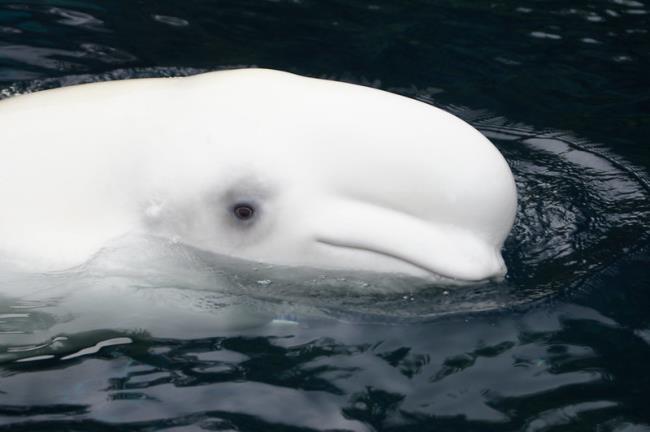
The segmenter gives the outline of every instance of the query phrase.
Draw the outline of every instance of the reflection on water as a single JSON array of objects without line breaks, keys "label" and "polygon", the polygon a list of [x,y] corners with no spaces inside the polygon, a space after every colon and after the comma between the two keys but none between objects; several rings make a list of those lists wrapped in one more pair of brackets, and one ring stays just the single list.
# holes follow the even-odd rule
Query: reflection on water
[{"label": "reflection on water", "polygon": [[237,1],[96,2],[88,0],[11,1],[0,4],[0,83],[2,96],[84,82],[150,76],[188,75],[206,70],[258,65],[379,87],[446,108],[475,125],[499,147],[513,168],[520,196],[517,222],[504,251],[510,274],[505,282],[458,289],[424,286],[408,279],[380,279],[360,274],[333,275],[307,269],[292,271],[220,259],[153,239],[122,239],[73,272],[31,275],[0,273],[0,428],[15,430],[218,430],[563,431],[568,430],[647,431],[650,351],[648,223],[650,215],[647,170],[649,77],[647,43],[650,16],[646,0],[550,2],[467,2],[462,0],[385,2]]},{"label": "reflection on water", "polygon": [[[620,419],[642,414],[642,406],[633,394],[648,388],[638,377],[645,372],[650,346],[613,322],[590,309],[561,304],[552,311],[542,310],[515,317],[479,318],[406,327],[354,325],[339,322],[275,323],[237,335],[181,340],[152,338],[144,333],[123,334],[107,331],[74,334],[51,341],[50,355],[4,365],[2,419],[3,424],[20,423],[26,416],[37,425],[51,424],[61,428],[82,422],[88,426],[106,423],[162,428],[171,425],[227,425],[232,428],[255,424],[254,430],[263,430],[277,423],[317,430],[343,429],[348,430],[399,430],[412,424],[432,424],[457,430],[473,430],[488,427],[501,430],[524,427],[534,431],[544,427],[578,424],[595,426],[607,420],[613,427],[624,422]],[[631,353],[624,366],[616,361],[622,351]],[[71,347],[76,344],[91,347],[81,351]]]}]

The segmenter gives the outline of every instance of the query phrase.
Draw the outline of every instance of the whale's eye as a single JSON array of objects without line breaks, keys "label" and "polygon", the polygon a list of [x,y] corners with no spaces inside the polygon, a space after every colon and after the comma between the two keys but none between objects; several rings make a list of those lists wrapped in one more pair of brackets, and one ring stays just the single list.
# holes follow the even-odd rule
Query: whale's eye
[{"label": "whale's eye", "polygon": [[238,203],[233,208],[233,212],[235,216],[240,220],[250,220],[255,214],[255,209],[252,205],[245,203]]}]

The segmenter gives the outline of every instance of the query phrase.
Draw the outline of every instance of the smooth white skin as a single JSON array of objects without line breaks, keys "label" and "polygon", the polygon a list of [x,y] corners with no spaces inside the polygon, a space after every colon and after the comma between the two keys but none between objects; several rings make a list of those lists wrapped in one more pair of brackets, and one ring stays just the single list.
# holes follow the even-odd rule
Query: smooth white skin
[{"label": "smooth white skin", "polygon": [[[474,281],[504,275],[505,269],[500,250],[514,222],[517,192],[509,166],[494,146],[474,128],[448,113],[417,101],[375,89],[268,70],[249,69],[208,73],[186,78],[142,79],[81,85],[11,98],[0,103],[0,258],[29,270],[61,270],[84,262],[110,240],[128,233],[150,233],[214,252],[268,263],[336,269],[355,269]],[[257,210],[253,219],[244,223],[233,216],[232,207],[240,201],[253,204]]]}]

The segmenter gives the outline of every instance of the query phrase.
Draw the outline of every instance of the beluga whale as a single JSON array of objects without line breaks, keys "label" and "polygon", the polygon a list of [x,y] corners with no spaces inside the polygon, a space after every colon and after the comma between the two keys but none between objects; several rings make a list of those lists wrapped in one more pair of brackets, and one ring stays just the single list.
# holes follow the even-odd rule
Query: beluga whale
[{"label": "beluga whale", "polygon": [[429,104],[373,88],[263,69],[243,69],[203,73],[188,77],[135,79],[78,85],[16,96],[0,101],[0,262],[23,271],[51,272],[72,268],[85,262],[111,240],[129,234],[143,234],[166,239],[215,254],[275,265],[366,271],[414,276],[436,281],[473,282],[502,277],[507,270],[500,251],[514,221],[518,195],[508,163],[490,141],[466,122]]}]

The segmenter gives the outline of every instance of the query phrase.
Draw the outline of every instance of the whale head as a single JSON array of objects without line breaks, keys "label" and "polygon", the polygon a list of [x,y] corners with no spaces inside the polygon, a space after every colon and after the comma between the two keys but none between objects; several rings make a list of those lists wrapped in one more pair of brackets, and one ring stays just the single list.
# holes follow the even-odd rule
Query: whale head
[{"label": "whale head", "polygon": [[82,263],[113,238],[136,232],[168,238],[214,253],[273,264],[405,274],[461,282],[477,281],[502,276],[506,269],[500,251],[515,217],[516,189],[509,166],[494,146],[474,128],[452,115],[427,104],[376,89],[267,70],[251,69],[207,73],[187,78],[130,80],[74,86],[17,97],[0,102],[0,194],[3,198],[0,229],[0,261],[38,262],[39,270],[61,269]]},{"label": "whale head", "polygon": [[516,191],[513,176],[504,158],[482,134],[455,116],[424,103],[379,90],[267,70],[244,70],[212,73],[178,80],[179,104],[192,107],[189,114],[179,111],[164,143],[157,142],[146,171],[148,199],[140,210],[146,230],[213,252],[271,264],[407,274],[437,280],[469,282],[501,277],[507,272],[500,251],[515,219]]}]

